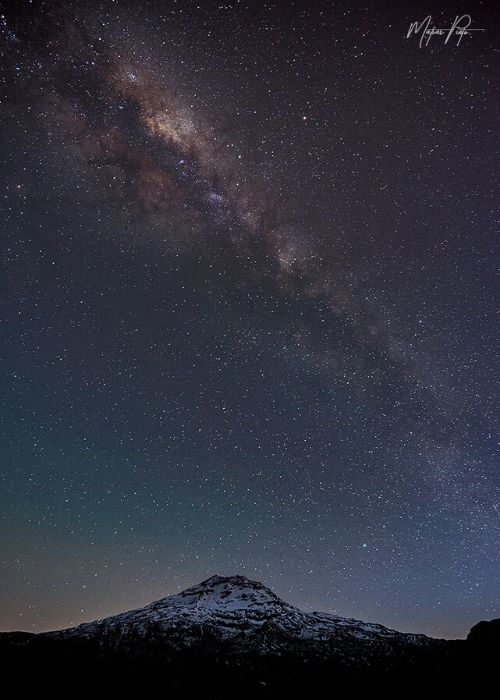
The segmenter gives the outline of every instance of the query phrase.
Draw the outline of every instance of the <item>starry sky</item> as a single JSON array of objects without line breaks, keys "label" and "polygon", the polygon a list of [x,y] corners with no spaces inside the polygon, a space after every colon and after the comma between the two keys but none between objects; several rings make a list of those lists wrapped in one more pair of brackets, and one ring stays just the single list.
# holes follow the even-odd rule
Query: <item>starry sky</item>
[{"label": "starry sky", "polygon": [[[292,604],[444,637],[465,636],[472,623],[499,615],[500,477],[496,456],[494,272],[497,192],[498,18],[494,3],[275,1],[50,2],[21,0],[0,5],[1,236],[0,277],[1,630],[46,631],[140,606],[216,574],[243,574],[263,582]],[[447,26],[463,12],[471,12],[472,26],[486,29],[447,44],[438,36],[420,49],[418,37],[405,38],[410,24],[432,13],[435,24]]]}]

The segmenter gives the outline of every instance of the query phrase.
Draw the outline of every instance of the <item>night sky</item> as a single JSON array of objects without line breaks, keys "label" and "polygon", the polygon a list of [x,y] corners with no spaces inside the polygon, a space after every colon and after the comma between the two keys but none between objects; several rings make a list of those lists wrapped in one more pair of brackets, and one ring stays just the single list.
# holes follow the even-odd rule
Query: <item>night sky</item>
[{"label": "night sky", "polygon": [[[1,243],[0,265],[1,551],[0,628],[35,631],[67,626],[143,605],[216,574],[241,574],[262,581],[292,604],[438,636],[465,636],[472,623],[499,615],[500,475],[496,458],[494,277],[497,189],[499,15],[493,3],[286,1],[18,2],[0,5]],[[438,36],[420,49],[418,37],[405,38],[410,24],[430,14],[437,25],[449,26],[457,14],[471,12],[472,26],[486,29],[447,44]]]}]

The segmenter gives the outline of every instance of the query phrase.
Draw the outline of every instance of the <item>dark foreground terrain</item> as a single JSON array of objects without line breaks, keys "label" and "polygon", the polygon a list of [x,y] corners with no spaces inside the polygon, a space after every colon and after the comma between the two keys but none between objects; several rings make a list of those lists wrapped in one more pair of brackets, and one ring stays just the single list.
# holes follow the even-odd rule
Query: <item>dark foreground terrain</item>
[{"label": "dark foreground terrain", "polygon": [[139,610],[61,631],[36,635],[20,632],[0,634],[3,697],[65,697],[212,698],[343,698],[379,696],[387,697],[474,698],[499,698],[496,669],[500,658],[500,620],[480,623],[473,627],[467,639],[454,641],[436,640],[420,635],[405,635],[383,627],[318,613],[305,613],[282,601],[263,585],[241,577],[213,577],[198,586]]}]

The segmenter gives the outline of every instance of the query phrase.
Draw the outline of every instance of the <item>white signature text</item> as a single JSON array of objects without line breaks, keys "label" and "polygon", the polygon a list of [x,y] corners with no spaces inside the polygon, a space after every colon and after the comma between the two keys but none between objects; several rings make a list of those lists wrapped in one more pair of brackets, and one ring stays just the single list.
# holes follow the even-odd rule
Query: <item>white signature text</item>
[{"label": "white signature text", "polygon": [[485,29],[471,28],[472,19],[470,15],[466,14],[460,16],[456,16],[454,21],[450,27],[444,28],[439,28],[432,24],[432,18],[430,14],[421,22],[412,22],[406,36],[407,40],[413,35],[420,36],[419,47],[428,46],[430,39],[434,36],[445,36],[444,43],[445,45],[455,36],[458,46],[461,42],[463,37],[467,35],[471,36],[473,32],[484,32]]}]

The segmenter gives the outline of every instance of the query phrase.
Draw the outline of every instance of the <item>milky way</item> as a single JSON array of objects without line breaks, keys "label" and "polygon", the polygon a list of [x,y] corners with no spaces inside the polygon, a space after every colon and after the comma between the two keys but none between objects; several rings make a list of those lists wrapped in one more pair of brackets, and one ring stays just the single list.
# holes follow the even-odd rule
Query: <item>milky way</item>
[{"label": "milky way", "polygon": [[67,624],[140,604],[214,573],[245,573],[264,580],[296,603],[433,634],[464,634],[468,624],[495,611],[494,575],[499,531],[499,483],[494,451],[492,222],[494,13],[483,7],[476,23],[488,29],[458,47],[424,47],[402,39],[416,10],[401,5],[378,12],[339,3],[198,6],[189,2],[152,3],[148,16],[129,3],[20,4],[2,13],[2,120],[5,126],[2,303],[6,481],[5,498],[6,593],[1,621],[4,628],[38,629]]}]

